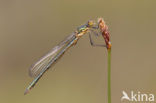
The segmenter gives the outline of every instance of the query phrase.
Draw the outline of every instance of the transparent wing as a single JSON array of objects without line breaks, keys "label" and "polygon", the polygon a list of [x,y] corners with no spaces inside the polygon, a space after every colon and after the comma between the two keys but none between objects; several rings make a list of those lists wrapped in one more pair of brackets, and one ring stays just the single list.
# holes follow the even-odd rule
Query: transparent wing
[{"label": "transparent wing", "polygon": [[75,33],[73,33],[70,35],[60,43],[51,50],[45,55],[42,57],[35,63],[30,67],[29,71],[29,75],[32,77],[37,77],[40,73],[40,72],[45,70],[49,67],[46,67],[50,64],[49,63],[58,53],[60,51],[72,40],[75,38]]}]

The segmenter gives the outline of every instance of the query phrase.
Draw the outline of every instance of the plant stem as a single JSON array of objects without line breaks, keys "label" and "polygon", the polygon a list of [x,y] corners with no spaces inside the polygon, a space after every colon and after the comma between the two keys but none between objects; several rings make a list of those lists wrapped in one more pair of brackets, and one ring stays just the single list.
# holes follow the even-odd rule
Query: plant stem
[{"label": "plant stem", "polygon": [[108,88],[107,86],[108,92],[108,103],[111,103],[111,49],[112,48],[108,49],[108,82],[107,80],[108,84]]}]

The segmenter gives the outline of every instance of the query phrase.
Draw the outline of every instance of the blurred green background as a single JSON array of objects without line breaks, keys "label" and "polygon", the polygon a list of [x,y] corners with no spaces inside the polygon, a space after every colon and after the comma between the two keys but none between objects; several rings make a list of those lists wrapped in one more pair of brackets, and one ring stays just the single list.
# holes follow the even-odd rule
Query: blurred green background
[{"label": "blurred green background", "polygon": [[[88,35],[83,36],[78,42],[77,45],[68,50],[60,61],[55,66],[55,71],[49,70],[30,93],[24,96],[24,91],[28,85],[33,79],[28,76],[28,69],[32,63],[33,63],[46,53],[68,35],[74,31],[79,26],[91,19],[95,20],[99,17],[103,17],[109,27],[112,44],[112,103],[121,103],[121,98],[123,90],[128,92],[132,90],[135,92],[139,91],[142,93],[152,93],[156,95],[156,45],[155,47],[156,41],[156,15],[155,11],[156,7],[156,1],[152,0],[74,0],[0,0],[0,103],[68,103],[106,103],[107,99],[107,52],[105,48],[93,47],[90,45]],[[104,43],[103,38],[94,38],[96,42]]]}]

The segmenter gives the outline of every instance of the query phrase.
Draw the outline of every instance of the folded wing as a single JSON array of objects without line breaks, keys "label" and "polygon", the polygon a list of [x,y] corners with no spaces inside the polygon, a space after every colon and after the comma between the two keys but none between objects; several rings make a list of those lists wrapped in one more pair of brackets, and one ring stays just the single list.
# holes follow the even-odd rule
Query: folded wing
[{"label": "folded wing", "polygon": [[42,57],[35,63],[30,67],[29,71],[29,75],[32,77],[36,77],[43,71],[44,71],[49,68],[50,65],[49,64],[61,50],[69,43],[71,42],[69,41],[72,41],[75,37],[75,33],[74,33],[70,35],[60,43],[51,50],[45,55]]}]

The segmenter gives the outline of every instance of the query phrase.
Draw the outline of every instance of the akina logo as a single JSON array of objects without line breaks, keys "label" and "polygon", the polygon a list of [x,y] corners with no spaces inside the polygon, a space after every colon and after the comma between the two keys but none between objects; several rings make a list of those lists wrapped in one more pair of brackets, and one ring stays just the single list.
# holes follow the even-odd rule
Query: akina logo
[{"label": "akina logo", "polygon": [[137,102],[141,103],[139,102],[146,102],[147,103],[154,102],[154,98],[155,100],[154,95],[154,94],[149,93],[149,94],[139,92],[141,91],[136,92],[132,91],[129,93],[128,93],[124,91],[122,91],[122,94],[121,101],[126,101]]}]

